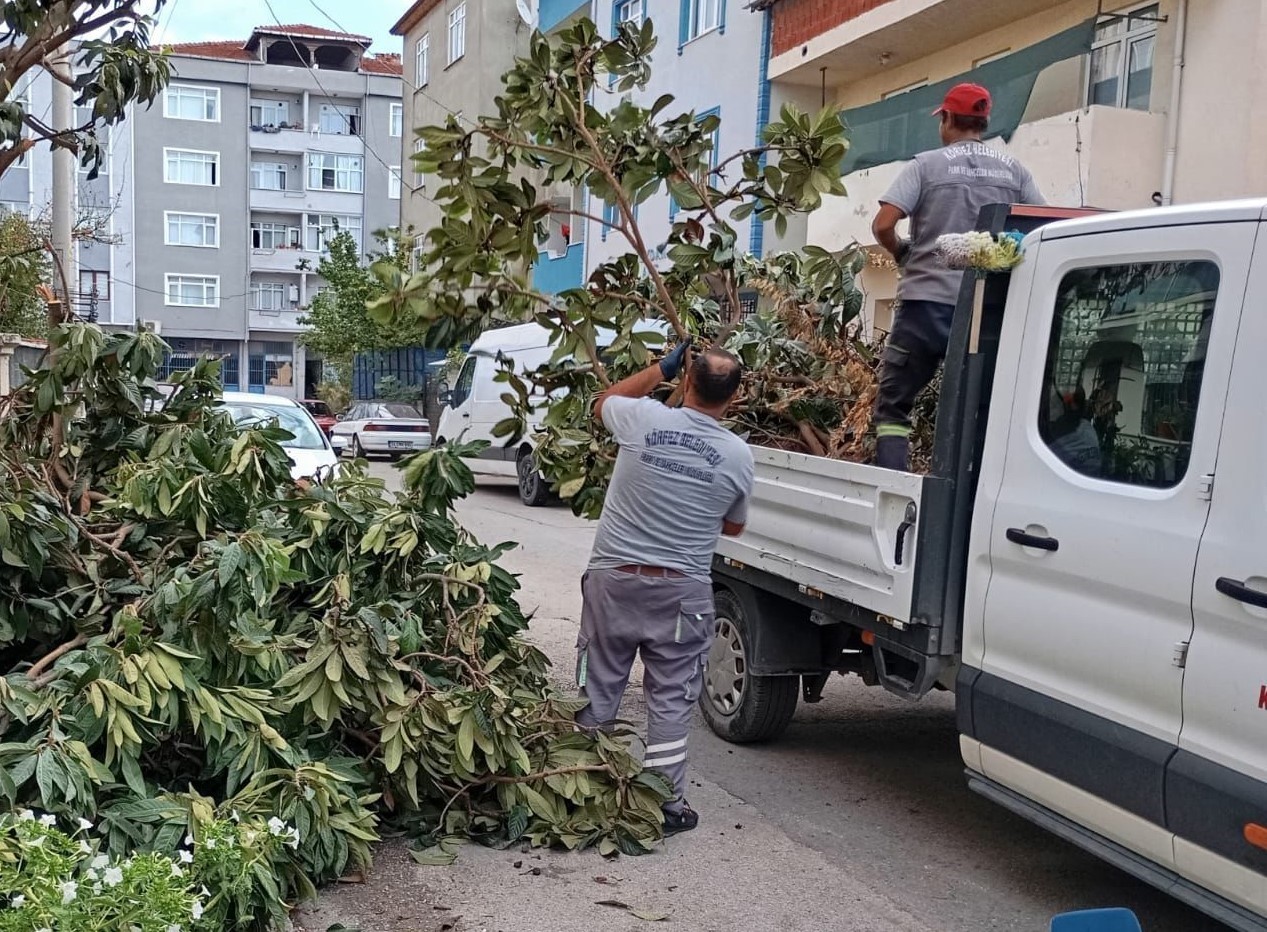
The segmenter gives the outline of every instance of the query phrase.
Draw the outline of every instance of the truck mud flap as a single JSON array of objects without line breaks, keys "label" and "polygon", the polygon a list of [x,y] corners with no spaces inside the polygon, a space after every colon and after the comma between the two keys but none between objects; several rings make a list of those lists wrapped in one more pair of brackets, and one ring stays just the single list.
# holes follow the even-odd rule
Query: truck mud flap
[{"label": "truck mud flap", "polygon": [[942,671],[945,659],[917,652],[877,637],[871,647],[878,681],[889,692],[911,700],[919,699],[932,689]]}]

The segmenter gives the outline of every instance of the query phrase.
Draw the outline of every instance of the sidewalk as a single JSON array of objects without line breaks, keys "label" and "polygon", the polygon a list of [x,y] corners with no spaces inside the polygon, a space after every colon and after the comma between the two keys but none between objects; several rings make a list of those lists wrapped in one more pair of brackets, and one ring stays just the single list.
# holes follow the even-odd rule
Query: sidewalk
[{"label": "sidewalk", "polygon": [[668,840],[655,854],[606,860],[594,852],[498,851],[471,845],[461,849],[456,863],[447,867],[420,867],[413,862],[403,841],[381,846],[375,868],[366,884],[345,884],[324,892],[318,904],[295,915],[296,927],[303,932],[323,932],[335,922],[367,932],[621,932],[672,926],[697,932],[847,932],[932,932],[878,892],[865,889],[813,851],[798,845],[758,815],[756,810],[712,784],[697,784],[690,797],[701,815],[700,828]]}]

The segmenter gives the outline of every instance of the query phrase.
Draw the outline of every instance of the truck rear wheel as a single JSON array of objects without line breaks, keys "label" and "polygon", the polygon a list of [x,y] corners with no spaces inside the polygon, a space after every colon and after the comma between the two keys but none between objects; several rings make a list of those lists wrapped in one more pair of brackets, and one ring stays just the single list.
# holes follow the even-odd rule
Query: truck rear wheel
[{"label": "truck rear wheel", "polygon": [[703,715],[712,729],[719,737],[734,743],[750,743],[773,739],[785,730],[795,712],[801,680],[796,676],[753,676],[748,669],[753,641],[753,631],[758,619],[751,617],[754,610],[729,589],[719,589],[715,595],[715,634],[706,656],[702,687],[699,702]]}]

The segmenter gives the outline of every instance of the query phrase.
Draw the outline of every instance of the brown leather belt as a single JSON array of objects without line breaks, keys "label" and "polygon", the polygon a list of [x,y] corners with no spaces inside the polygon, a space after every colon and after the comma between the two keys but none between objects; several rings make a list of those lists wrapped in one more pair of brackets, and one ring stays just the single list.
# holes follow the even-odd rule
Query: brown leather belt
[{"label": "brown leather belt", "polygon": [[614,568],[620,572],[655,578],[686,578],[686,574],[674,569],[662,567],[631,564]]}]

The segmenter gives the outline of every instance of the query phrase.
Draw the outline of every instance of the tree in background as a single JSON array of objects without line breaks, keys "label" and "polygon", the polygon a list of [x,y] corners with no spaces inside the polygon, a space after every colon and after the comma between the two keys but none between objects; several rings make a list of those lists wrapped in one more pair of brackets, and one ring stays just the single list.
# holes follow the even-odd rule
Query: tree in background
[{"label": "tree in background", "polygon": [[15,334],[29,338],[44,338],[48,331],[47,312],[44,301],[39,292],[39,286],[51,280],[52,262],[46,247],[48,232],[46,226],[29,220],[20,213],[0,210],[0,333]]},{"label": "tree in background", "polygon": [[[327,243],[327,251],[315,270],[328,284],[314,299],[308,312],[300,321],[310,327],[299,338],[304,345],[319,353],[336,375],[334,382],[344,390],[350,389],[356,354],[392,348],[425,345],[426,327],[409,320],[378,322],[371,318],[366,306],[381,297],[385,288],[363,261],[357,242],[351,233],[341,230]],[[392,234],[379,232],[374,235],[379,248],[369,254],[369,260],[407,265],[411,256],[407,241]]]}]

